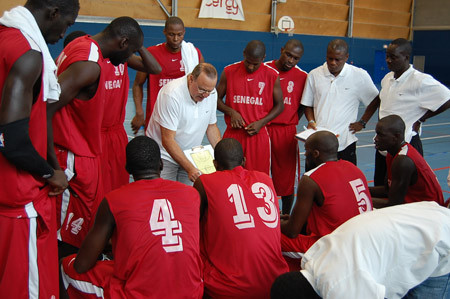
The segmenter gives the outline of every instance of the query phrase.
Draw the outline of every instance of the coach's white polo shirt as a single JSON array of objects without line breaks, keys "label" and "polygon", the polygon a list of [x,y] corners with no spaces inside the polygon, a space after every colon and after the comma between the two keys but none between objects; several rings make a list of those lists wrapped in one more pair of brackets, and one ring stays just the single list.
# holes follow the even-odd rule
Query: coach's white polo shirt
[{"label": "coach's white polo shirt", "polygon": [[164,86],[159,92],[147,130],[146,135],[154,139],[160,146],[162,159],[176,163],[162,145],[160,126],[173,131],[176,131],[175,140],[182,150],[191,149],[192,147],[201,145],[204,136],[209,125],[217,122],[216,116],[217,102],[217,93],[211,94],[206,98],[199,102],[195,102],[191,97],[188,88],[187,75],[180,78],[173,80]]},{"label": "coach's white polo shirt", "polygon": [[307,79],[301,102],[303,106],[313,107],[315,119],[317,126],[329,129],[338,134],[339,147],[339,151],[343,150],[349,145],[357,140],[356,136],[349,131],[349,125],[357,120],[359,103],[362,102],[366,107],[378,94],[378,90],[372,81],[368,73],[364,70],[346,63],[337,77],[329,72],[326,61],[322,66],[316,68],[309,73]]},{"label": "coach's white polo shirt", "polygon": [[415,70],[412,65],[397,79],[394,78],[394,72],[388,73],[383,79],[381,83],[379,117],[381,118],[395,114],[400,116],[405,123],[406,128],[405,133],[405,141],[410,142],[411,138],[416,134],[412,129],[413,124],[429,110],[435,111],[450,99],[450,90],[431,76]]}]

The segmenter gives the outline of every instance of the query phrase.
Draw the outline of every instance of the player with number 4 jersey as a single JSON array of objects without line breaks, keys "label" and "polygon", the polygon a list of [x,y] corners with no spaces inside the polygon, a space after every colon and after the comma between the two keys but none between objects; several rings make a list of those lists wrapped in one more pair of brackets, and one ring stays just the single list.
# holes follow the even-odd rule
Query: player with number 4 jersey
[{"label": "player with number 4 jersey", "polygon": [[242,147],[236,139],[228,138],[221,141],[215,147],[215,163],[218,171],[212,174],[204,174],[197,179],[194,186],[200,193],[202,201],[201,242],[201,252],[204,265],[204,273],[205,293],[213,298],[269,298],[270,287],[277,276],[289,270],[281,254],[278,201],[271,179],[264,173],[246,170],[241,166],[244,162]]},{"label": "player with number 4 jersey", "polygon": [[[136,181],[109,193],[100,205],[94,226],[88,234],[77,256],[69,256],[63,260],[63,277],[64,287],[71,297],[94,298],[98,297],[115,298],[203,298],[203,283],[201,277],[201,262],[199,244],[200,199],[195,189],[181,183],[162,179],[158,176],[161,168],[160,150],[156,142],[148,137],[140,136],[131,140],[127,147],[127,169],[133,176]],[[111,236],[114,261],[95,261]]]}]

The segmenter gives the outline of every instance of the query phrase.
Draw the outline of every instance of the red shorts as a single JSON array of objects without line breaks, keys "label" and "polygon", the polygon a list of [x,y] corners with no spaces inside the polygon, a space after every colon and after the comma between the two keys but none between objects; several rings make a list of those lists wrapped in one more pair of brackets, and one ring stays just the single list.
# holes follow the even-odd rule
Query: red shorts
[{"label": "red shorts", "polygon": [[103,193],[106,194],[124,185],[129,183],[129,175],[125,168],[126,162],[126,155],[125,151],[128,140],[127,136],[122,123],[122,125],[109,128],[102,128],[102,147],[103,151],[100,157],[101,163],[103,186]]},{"label": "red shorts", "polygon": [[78,298],[110,298],[108,287],[110,281],[113,274],[114,265],[114,261],[97,261],[95,266],[85,273],[80,274],[76,272],[73,266],[73,262],[75,259],[76,255],[74,254],[63,259],[61,267],[61,275],[64,286],[68,294],[71,299]]},{"label": "red shorts", "polygon": [[299,164],[299,151],[298,142],[295,137],[296,131],[296,125],[279,125],[273,124],[268,127],[271,143],[271,170],[272,178],[277,195],[282,196],[290,195],[294,193],[295,180],[297,169],[300,169]]},{"label": "red shorts", "polygon": [[299,234],[296,238],[289,238],[283,234],[281,234],[281,248],[283,255],[293,258],[301,258],[306,251],[320,238],[319,236],[303,235]]},{"label": "red shorts", "polygon": [[59,297],[58,256],[56,234],[55,199],[48,197],[49,188],[44,188],[37,199],[25,206],[25,209],[27,217],[9,217],[0,211],[0,293],[2,298],[53,298]]},{"label": "red shorts", "polygon": [[100,158],[82,157],[75,155],[71,152],[61,148],[55,147],[56,154],[61,167],[65,171],[68,176],[69,182],[69,188],[65,190],[63,194],[57,197],[56,206],[58,229],[58,239],[71,245],[79,248],[95,219],[95,215],[99,204],[104,197],[101,177]]},{"label": "red shorts", "polygon": [[262,127],[258,134],[251,136],[243,129],[237,129],[227,128],[224,133],[223,138],[233,138],[239,141],[243,147],[244,155],[246,159],[245,168],[249,170],[256,170],[270,175],[270,156],[271,158],[270,149],[270,141],[268,131],[266,127]]}]

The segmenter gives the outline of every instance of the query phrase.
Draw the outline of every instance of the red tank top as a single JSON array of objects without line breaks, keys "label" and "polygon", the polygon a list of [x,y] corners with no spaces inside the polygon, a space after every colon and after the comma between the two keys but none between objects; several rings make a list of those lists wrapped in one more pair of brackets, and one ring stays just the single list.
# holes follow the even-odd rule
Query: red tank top
[{"label": "red tank top", "polygon": [[270,122],[272,124],[297,125],[299,120],[298,116],[298,112],[305,83],[307,77],[307,73],[302,70],[297,66],[292,68],[286,72],[278,70],[275,64],[276,59],[266,63],[268,65],[279,71],[280,83],[281,88],[283,93],[284,103],[284,108],[283,112]]},{"label": "red tank top", "polygon": [[114,258],[114,273],[110,283],[110,291],[113,298],[202,298],[203,292],[203,283],[201,277],[201,262],[199,246],[199,226],[200,200],[197,191],[193,188],[180,183],[162,179],[142,180],[124,186],[106,195],[109,206],[116,222],[116,226],[112,239]]},{"label": "red tank top", "polygon": [[[1,171],[0,188],[0,214],[15,217],[27,217],[23,207],[27,204],[38,198],[42,198],[43,193],[48,193],[47,189],[40,190],[44,185],[44,180],[39,177],[18,169],[0,154],[0,167]],[[18,29],[11,28],[0,25],[0,38],[3,42],[0,48],[0,90],[3,91],[5,81],[11,68],[18,59],[28,51],[32,49],[28,41]],[[41,89],[31,108],[29,124],[29,135],[32,143],[37,152],[45,159],[47,155],[47,140],[46,109],[46,103],[43,99],[42,88],[42,80],[41,83]],[[2,104],[2,93],[0,92],[0,107]]]},{"label": "red tank top", "polygon": [[[161,73],[156,75],[150,74],[149,76],[147,88],[147,99],[146,114],[145,127],[147,127],[155,103],[160,89],[169,82],[185,75],[185,68],[182,59],[181,52],[173,53],[167,50],[166,43],[162,43],[148,48],[149,51],[159,63],[162,68]],[[201,57],[201,51],[197,48],[199,62]]]},{"label": "red tank top", "polygon": [[200,176],[208,199],[208,208],[202,220],[201,248],[204,261],[204,279],[206,292],[213,298],[239,297],[244,298],[268,298],[270,293],[270,287],[277,276],[289,270],[281,254],[279,211],[278,202],[272,181],[266,174],[255,171],[249,171],[241,167],[237,167],[232,170],[222,171]]},{"label": "red tank top", "polygon": [[103,115],[102,129],[111,129],[115,127],[123,129],[123,124],[125,119],[126,109],[126,104],[128,99],[129,85],[128,68],[126,63],[115,66],[107,60],[105,71],[105,79],[104,83],[105,93],[105,107]]},{"label": "red tank top", "polygon": [[[226,102],[227,105],[240,113],[247,125],[264,117],[269,113],[273,106],[273,90],[274,84],[278,76],[278,72],[274,69],[262,63],[259,68],[251,74],[247,72],[243,62],[241,61],[225,67],[224,71],[227,79]],[[230,117],[225,114],[225,121],[229,129],[231,130]]]},{"label": "red tank top", "polygon": [[83,36],[70,43],[59,56],[57,60],[58,70],[58,75],[65,71],[71,64],[80,61],[90,61],[95,62],[100,66],[101,71],[98,83],[98,87],[94,96],[89,100],[82,100],[75,98],[68,104],[55,113],[53,120],[54,144],[71,151],[79,156],[91,157],[95,157],[101,154],[101,126],[102,122],[105,97],[105,80],[108,66],[103,56],[97,43],[88,36]]},{"label": "red tank top", "polygon": [[373,205],[365,176],[353,163],[343,160],[337,161],[329,161],[304,174],[312,179],[320,188],[324,197],[324,202],[322,206],[318,206],[315,202],[313,205],[307,221],[307,230],[309,234],[317,236],[323,236],[328,234],[349,219],[361,213],[372,210]]},{"label": "red tank top", "polygon": [[417,169],[417,181],[414,185],[410,185],[405,196],[405,203],[409,203],[421,201],[436,201],[440,206],[445,206],[442,191],[439,183],[435,174],[423,157],[417,152],[417,150],[408,143],[405,143],[397,154],[393,157],[388,153],[386,157],[386,161],[388,178],[388,183],[390,186],[391,178],[391,169],[393,161],[398,155],[405,155],[412,159]]}]

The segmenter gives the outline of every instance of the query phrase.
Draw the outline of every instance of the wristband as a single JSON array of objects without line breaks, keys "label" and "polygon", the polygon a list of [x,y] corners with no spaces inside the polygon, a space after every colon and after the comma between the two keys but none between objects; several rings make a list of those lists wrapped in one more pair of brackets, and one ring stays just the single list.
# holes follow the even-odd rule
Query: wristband
[{"label": "wristband", "polygon": [[366,124],[368,124],[362,119],[361,118],[358,122],[362,125],[363,128],[366,128]]},{"label": "wristband", "polygon": [[1,154],[11,163],[19,169],[32,173],[46,179],[52,177],[54,174],[54,170],[40,154],[35,149],[30,139],[28,127],[29,127],[29,117],[21,120],[15,121],[4,125],[0,125],[1,144],[0,149]]},{"label": "wristband", "polygon": [[308,123],[315,123],[315,120],[309,120]]},{"label": "wristband", "polygon": [[425,122],[425,120],[418,119],[418,122],[421,124]]},{"label": "wristband", "polygon": [[49,172],[46,174],[42,175],[42,178],[47,179],[51,178],[54,174],[54,169],[52,168],[47,169]]}]

